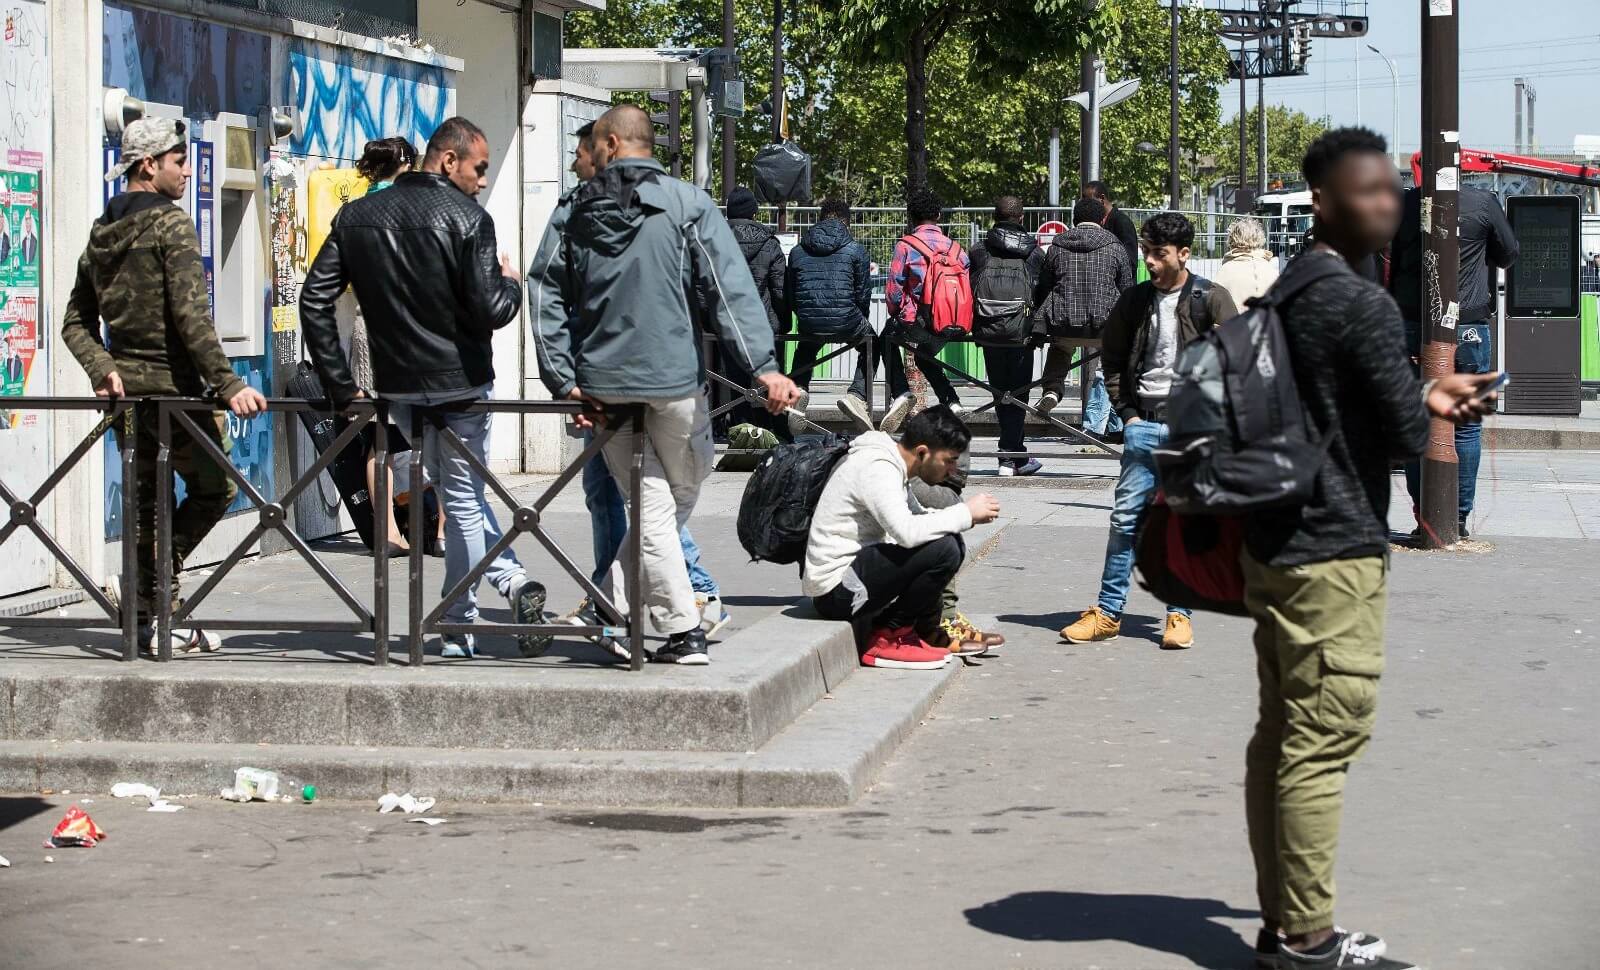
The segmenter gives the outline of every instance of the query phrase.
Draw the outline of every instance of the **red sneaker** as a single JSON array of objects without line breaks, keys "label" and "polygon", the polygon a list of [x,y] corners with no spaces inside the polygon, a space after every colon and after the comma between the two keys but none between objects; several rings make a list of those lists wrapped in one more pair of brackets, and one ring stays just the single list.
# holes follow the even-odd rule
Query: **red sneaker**
[{"label": "red sneaker", "polygon": [[949,662],[949,651],[935,649],[923,643],[911,627],[899,629],[878,629],[873,631],[868,639],[868,647],[861,659],[863,666],[908,669],[937,669]]}]

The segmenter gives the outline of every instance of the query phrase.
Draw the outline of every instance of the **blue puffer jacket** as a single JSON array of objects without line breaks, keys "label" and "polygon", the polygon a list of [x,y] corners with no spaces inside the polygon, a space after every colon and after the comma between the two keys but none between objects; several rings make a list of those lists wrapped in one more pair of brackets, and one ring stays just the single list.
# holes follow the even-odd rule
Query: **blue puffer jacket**
[{"label": "blue puffer jacket", "polygon": [[828,219],[812,227],[789,255],[785,291],[801,334],[825,337],[854,337],[867,325],[871,296],[870,261],[865,247],[855,240],[844,223],[836,219]]}]

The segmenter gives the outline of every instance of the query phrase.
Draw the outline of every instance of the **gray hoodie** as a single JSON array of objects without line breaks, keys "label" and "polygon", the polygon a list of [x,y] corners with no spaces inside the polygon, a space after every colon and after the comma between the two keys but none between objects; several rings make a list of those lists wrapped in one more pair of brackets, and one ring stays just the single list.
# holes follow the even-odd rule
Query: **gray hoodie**
[{"label": "gray hoodie", "polygon": [[604,401],[671,400],[699,393],[705,380],[699,336],[708,329],[737,363],[756,376],[777,371],[773,339],[766,311],[739,246],[722,214],[702,190],[670,176],[654,159],[619,159],[558,204],[528,274],[530,310],[542,380],[557,399],[564,399],[575,386]]}]

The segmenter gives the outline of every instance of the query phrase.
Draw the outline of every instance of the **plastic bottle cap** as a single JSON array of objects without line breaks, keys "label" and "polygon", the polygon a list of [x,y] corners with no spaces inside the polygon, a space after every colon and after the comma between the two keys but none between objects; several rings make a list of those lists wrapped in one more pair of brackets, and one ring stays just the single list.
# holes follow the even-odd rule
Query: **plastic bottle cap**
[{"label": "plastic bottle cap", "polygon": [[316,798],[317,792],[315,786],[311,785],[305,785],[302,790],[302,796],[305,802],[310,802]]}]

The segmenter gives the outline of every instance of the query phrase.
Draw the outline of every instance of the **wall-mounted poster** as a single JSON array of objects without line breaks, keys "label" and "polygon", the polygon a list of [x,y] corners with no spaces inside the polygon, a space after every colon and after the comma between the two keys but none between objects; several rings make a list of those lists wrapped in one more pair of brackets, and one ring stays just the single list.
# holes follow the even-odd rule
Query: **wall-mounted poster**
[{"label": "wall-mounted poster", "polygon": [[37,288],[40,284],[41,255],[43,251],[44,230],[40,200],[40,174],[38,170],[0,169],[0,287],[16,287]]}]

